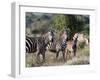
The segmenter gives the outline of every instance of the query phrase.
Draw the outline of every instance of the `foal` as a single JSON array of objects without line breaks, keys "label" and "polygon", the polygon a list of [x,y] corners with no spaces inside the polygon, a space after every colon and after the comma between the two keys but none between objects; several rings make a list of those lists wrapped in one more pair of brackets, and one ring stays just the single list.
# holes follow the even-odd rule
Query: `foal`
[{"label": "foal", "polygon": [[78,37],[78,33],[76,33],[73,38],[73,41],[69,41],[68,40],[66,49],[67,57],[68,55],[71,59],[72,57],[73,55],[75,58],[77,49],[77,45],[78,39],[77,41]]}]

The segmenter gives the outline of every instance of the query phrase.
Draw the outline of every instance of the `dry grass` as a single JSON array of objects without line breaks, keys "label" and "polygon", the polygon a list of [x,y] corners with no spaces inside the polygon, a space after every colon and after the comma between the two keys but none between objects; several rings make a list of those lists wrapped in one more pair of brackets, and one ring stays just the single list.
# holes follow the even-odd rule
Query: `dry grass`
[{"label": "dry grass", "polygon": [[72,55],[70,56],[67,55],[67,59],[65,63],[63,60],[62,54],[61,51],[57,60],[56,57],[56,53],[48,51],[46,51],[45,55],[46,53],[46,58],[44,63],[40,62],[42,61],[42,56],[40,56],[40,61],[37,60],[36,55],[38,53],[34,53],[28,54],[26,56],[26,67],[32,67],[47,66],[53,66],[57,65],[55,66],[64,65],[80,65],[89,64],[90,63],[89,58],[90,55],[89,50],[89,46],[84,47],[86,48],[80,49],[77,51],[77,56],[76,57],[72,57]]}]

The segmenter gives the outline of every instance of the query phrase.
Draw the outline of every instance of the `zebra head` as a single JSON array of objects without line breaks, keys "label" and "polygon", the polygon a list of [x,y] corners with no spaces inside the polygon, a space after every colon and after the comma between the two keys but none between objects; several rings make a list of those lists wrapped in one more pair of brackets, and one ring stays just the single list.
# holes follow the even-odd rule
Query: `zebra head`
[{"label": "zebra head", "polygon": [[49,31],[48,34],[48,36],[49,42],[53,43],[54,41],[54,32],[53,31]]},{"label": "zebra head", "polygon": [[74,37],[73,35],[73,40],[75,40],[79,38],[79,33],[75,33]]},{"label": "zebra head", "polygon": [[77,39],[78,42],[81,43],[85,42],[86,45],[90,44],[89,43],[89,41],[85,34],[81,33],[76,33],[73,38],[73,40]]},{"label": "zebra head", "polygon": [[43,38],[45,42],[45,46],[49,46],[50,47],[54,41],[55,37],[55,36],[54,32],[50,31],[46,32],[48,33],[43,34]]},{"label": "zebra head", "polygon": [[67,39],[68,39],[68,35],[66,31],[64,31],[61,35],[61,39],[62,43],[66,43]]}]

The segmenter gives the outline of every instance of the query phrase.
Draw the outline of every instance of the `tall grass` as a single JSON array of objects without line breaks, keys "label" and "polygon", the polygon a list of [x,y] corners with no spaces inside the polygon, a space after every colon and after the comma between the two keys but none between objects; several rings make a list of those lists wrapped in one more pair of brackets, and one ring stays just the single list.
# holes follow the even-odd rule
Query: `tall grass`
[{"label": "tall grass", "polygon": [[46,53],[46,58],[44,63],[40,62],[42,61],[42,57],[40,54],[40,60],[41,61],[37,60],[36,55],[38,53],[33,53],[26,55],[26,67],[31,67],[46,66],[53,66],[57,65],[55,66],[62,65],[78,65],[89,64],[90,63],[89,59],[90,55],[90,51],[89,46],[84,46],[84,48],[81,48],[77,50],[77,56],[75,57],[72,56],[72,58],[67,58],[66,62],[63,61],[62,53],[60,52],[58,59],[56,59],[56,53],[48,51],[46,51],[45,55]]}]

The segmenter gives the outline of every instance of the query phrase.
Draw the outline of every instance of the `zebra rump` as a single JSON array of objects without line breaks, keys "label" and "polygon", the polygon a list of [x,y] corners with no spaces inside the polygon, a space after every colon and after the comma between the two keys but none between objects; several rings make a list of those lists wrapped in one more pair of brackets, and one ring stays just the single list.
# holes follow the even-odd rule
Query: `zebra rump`
[{"label": "zebra rump", "polygon": [[37,50],[37,39],[34,37],[27,37],[26,35],[26,42],[25,40],[26,46],[25,45],[26,49],[26,53],[30,53],[38,51]]}]

